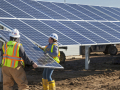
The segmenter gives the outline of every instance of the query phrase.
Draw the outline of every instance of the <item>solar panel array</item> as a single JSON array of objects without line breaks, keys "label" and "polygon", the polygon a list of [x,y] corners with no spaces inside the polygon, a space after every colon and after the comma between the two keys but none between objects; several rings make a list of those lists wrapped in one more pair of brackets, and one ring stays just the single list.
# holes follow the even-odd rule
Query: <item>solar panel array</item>
[{"label": "solar panel array", "polygon": [[44,46],[49,42],[45,42],[48,40],[48,36],[53,32],[58,34],[59,38],[59,45],[87,45],[106,44],[120,43],[119,32],[120,26],[118,21],[120,20],[120,8],[109,7],[95,6],[86,5],[74,4],[63,3],[45,2],[41,1],[25,0],[1,0],[0,3],[0,12],[2,13],[0,16],[0,21],[5,24],[13,28],[17,28],[20,32],[26,36],[40,45]]},{"label": "solar panel array", "polygon": [[119,36],[120,30],[120,21],[119,23],[120,17],[120,8],[110,7],[96,6],[86,5],[74,4],[62,3],[48,2],[28,0],[0,0],[0,24],[1,24],[11,29],[16,28],[19,30],[21,34],[38,44],[44,46],[48,44],[48,38],[51,33],[57,33],[59,37],[59,45],[90,45],[109,44],[116,44],[120,43],[120,34]]}]

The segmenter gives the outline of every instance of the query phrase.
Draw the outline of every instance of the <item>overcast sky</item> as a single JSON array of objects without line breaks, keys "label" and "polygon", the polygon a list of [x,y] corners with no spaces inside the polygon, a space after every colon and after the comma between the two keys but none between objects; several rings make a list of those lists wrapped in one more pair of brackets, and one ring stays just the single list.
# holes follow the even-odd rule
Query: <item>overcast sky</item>
[{"label": "overcast sky", "polygon": [[38,0],[41,1],[49,1],[56,2],[60,2],[64,3],[63,2],[70,3],[74,3],[77,4],[75,3],[79,4],[92,5],[106,6],[119,7],[120,7],[120,0]]}]

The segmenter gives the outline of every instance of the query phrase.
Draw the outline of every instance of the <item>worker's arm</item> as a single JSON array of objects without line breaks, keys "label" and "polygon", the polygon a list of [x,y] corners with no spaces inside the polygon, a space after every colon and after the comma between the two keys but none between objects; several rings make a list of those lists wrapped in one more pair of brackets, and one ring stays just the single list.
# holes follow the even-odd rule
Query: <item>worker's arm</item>
[{"label": "worker's arm", "polygon": [[19,56],[22,57],[23,61],[24,59],[25,64],[31,65],[35,68],[37,64],[32,61],[26,54],[22,45],[21,44],[19,51]]},{"label": "worker's arm", "polygon": [[43,50],[44,50],[44,48],[39,46],[38,47]]},{"label": "worker's arm", "polygon": [[53,57],[58,56],[58,46],[54,45],[53,49],[53,53],[49,53],[49,55]]},{"label": "worker's arm", "polygon": [[3,56],[3,51],[4,50],[0,49],[1,55],[0,56]]}]

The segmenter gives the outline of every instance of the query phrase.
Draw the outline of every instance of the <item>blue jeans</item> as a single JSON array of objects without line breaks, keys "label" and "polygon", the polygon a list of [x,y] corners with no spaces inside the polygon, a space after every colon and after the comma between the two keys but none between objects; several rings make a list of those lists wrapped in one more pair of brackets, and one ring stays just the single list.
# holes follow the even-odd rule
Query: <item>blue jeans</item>
[{"label": "blue jeans", "polygon": [[52,80],[51,76],[54,70],[54,69],[49,68],[45,68],[43,72],[43,78],[49,80],[47,81],[52,81]]}]

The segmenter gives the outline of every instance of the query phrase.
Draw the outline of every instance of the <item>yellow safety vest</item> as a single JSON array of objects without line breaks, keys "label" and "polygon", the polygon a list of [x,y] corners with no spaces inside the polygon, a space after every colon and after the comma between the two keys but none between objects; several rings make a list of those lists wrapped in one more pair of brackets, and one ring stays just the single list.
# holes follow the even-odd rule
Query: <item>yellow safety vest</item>
[{"label": "yellow safety vest", "polygon": [[[58,63],[60,63],[59,57],[60,59],[60,52],[58,47],[58,56],[53,57],[54,60]],[[58,45],[56,44],[52,44],[51,49],[51,53],[53,53],[53,49],[54,45]],[[44,52],[45,50],[46,49],[48,45],[46,47],[45,45]]]},{"label": "yellow safety vest", "polygon": [[22,62],[23,66],[25,66],[24,59],[23,61],[21,57],[19,57],[19,49],[21,44],[14,41],[10,41],[6,43],[2,46],[3,51],[4,55],[3,53],[2,65],[5,66],[15,68],[18,66],[18,62]]}]

